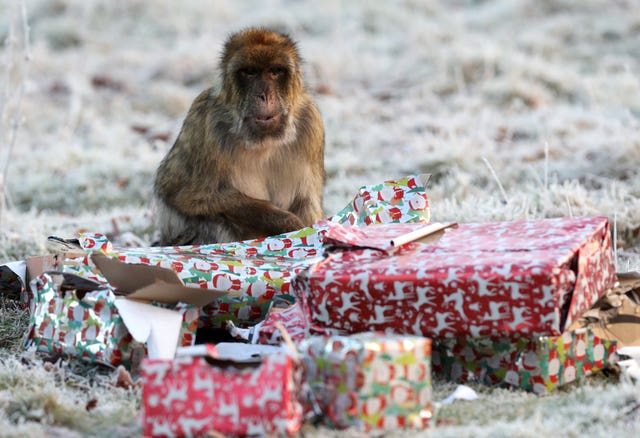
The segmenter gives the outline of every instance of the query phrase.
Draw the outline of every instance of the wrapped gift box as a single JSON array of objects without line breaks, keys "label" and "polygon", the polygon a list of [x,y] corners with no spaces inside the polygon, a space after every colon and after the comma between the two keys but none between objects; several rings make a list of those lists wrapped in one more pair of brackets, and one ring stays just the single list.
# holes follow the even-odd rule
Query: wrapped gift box
[{"label": "wrapped gift box", "polygon": [[[111,287],[69,274],[51,272],[42,274],[31,281],[30,323],[26,339],[26,346],[34,345],[39,351],[75,356],[89,361],[111,365],[136,365],[148,352],[147,340],[155,345],[149,353],[160,356],[174,352],[178,345],[187,346],[194,344],[200,309],[196,306],[179,303],[168,305],[157,302],[146,304],[117,296]],[[170,340],[177,341],[172,345],[166,345]]]},{"label": "wrapped gift box", "polygon": [[[144,360],[141,368],[143,381],[142,408],[143,435],[148,436],[206,436],[207,432],[216,432],[223,435],[257,436],[295,434],[302,425],[302,406],[298,398],[301,392],[302,378],[302,367],[299,358],[283,349],[262,355],[258,362],[221,355],[218,351],[224,343],[217,346],[209,345],[197,356],[178,357],[173,360]],[[248,345],[236,344],[242,346],[244,351],[251,351]]]},{"label": "wrapped gift box", "polygon": [[390,226],[396,232],[413,232],[419,224],[369,226],[351,234],[348,227],[333,223],[324,239],[330,247],[340,243],[351,247],[334,250],[325,259],[299,274],[293,285],[309,317],[312,331],[342,334],[376,331],[421,335],[433,338],[491,337],[510,338],[560,335],[616,281],[608,220],[604,217],[585,217],[474,224],[464,224],[448,229],[437,243],[410,243],[397,247],[380,248],[378,236],[388,237]]},{"label": "wrapped gift box", "polygon": [[455,381],[478,381],[490,384],[505,384],[539,393],[548,392],[559,386],[579,380],[606,367],[615,357],[616,341],[601,339],[588,329],[570,330],[559,336],[548,336],[531,339],[521,338],[516,340],[503,338],[461,339],[444,339],[434,343],[433,360],[433,369],[435,373]]},{"label": "wrapped gift box", "polygon": [[331,224],[347,224],[361,226],[377,223],[427,222],[429,218],[429,205],[424,187],[428,178],[420,175],[414,175],[369,186],[363,186],[351,202],[337,214],[310,227],[277,236],[246,241],[196,246],[115,249],[103,234],[84,234],[77,243],[87,254],[65,262],[64,271],[99,281],[106,281],[88,255],[96,249],[129,264],[146,264],[174,270],[186,286],[241,293],[222,296],[203,308],[201,327],[221,327],[224,321],[231,321],[240,327],[256,324],[265,318],[274,295],[289,293],[291,280],[299,272],[317,261],[322,254],[322,237]]},{"label": "wrapped gift box", "polygon": [[353,427],[366,432],[378,429],[394,430],[400,428],[423,428],[428,426],[433,413],[431,401],[431,341],[426,338],[414,336],[386,335],[379,333],[364,333],[348,336],[312,337],[302,342],[299,348],[305,362],[305,375],[327,424],[337,428]]}]

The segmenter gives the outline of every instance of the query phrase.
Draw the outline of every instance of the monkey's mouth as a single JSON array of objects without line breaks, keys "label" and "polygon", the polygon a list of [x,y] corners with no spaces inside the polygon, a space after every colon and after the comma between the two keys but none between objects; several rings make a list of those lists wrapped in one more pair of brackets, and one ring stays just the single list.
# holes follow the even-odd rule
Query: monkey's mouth
[{"label": "monkey's mouth", "polygon": [[278,123],[280,118],[280,114],[276,114],[272,115],[259,115],[254,118],[256,124],[260,127],[268,128],[274,126]]}]

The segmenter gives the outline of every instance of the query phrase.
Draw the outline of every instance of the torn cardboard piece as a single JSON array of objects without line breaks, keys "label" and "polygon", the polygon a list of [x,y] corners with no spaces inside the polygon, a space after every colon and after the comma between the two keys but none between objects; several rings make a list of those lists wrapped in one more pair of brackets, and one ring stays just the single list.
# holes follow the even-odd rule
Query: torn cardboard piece
[{"label": "torn cardboard piece", "polygon": [[118,292],[133,300],[155,301],[167,304],[174,304],[181,302],[201,307],[221,297],[232,295],[241,296],[242,292],[235,292],[189,287],[184,284],[175,271],[161,267],[138,263],[126,263],[112,257],[96,252],[91,255],[91,259],[101,271],[107,280]]},{"label": "torn cardboard piece", "polygon": [[640,347],[640,306],[637,301],[640,294],[640,272],[618,274],[618,282],[611,290],[575,323],[573,327],[585,327],[590,329],[600,338],[617,342],[619,347]]}]

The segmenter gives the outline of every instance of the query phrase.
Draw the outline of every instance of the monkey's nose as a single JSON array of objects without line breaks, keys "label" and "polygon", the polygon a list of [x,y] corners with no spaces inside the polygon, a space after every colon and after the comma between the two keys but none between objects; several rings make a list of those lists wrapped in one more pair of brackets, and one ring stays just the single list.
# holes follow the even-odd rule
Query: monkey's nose
[{"label": "monkey's nose", "polygon": [[258,94],[255,96],[263,102],[266,102],[266,94],[262,93]]}]

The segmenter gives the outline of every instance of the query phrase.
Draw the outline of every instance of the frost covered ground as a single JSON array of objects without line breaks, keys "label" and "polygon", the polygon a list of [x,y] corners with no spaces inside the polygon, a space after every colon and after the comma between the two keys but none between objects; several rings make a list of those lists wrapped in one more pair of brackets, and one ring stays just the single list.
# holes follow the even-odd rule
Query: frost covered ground
[{"label": "frost covered ground", "polygon": [[[640,269],[640,3],[631,0],[377,1],[124,1],[0,0],[0,37],[5,43],[0,52],[0,192],[5,181],[6,207],[0,211],[0,262],[46,253],[47,235],[70,237],[80,230],[132,232],[146,242],[151,239],[153,211],[149,204],[153,172],[174,139],[189,105],[198,92],[217,80],[217,58],[226,35],[249,25],[264,25],[289,32],[300,42],[308,83],[319,104],[325,121],[327,183],[324,208],[329,215],[346,204],[360,185],[417,172],[434,174],[428,191],[434,220],[477,221],[606,214],[615,223],[619,271]],[[109,376],[92,369],[76,373],[62,366],[32,367],[19,354],[15,325],[20,315],[5,302],[1,316],[2,364],[0,368],[0,435],[31,436],[135,435],[139,394],[110,386]],[[537,436],[543,433],[603,435],[612,431],[640,432],[638,410],[640,386],[598,379],[594,386],[574,387],[545,397],[484,387],[479,401],[447,407],[442,413],[454,424],[437,429],[436,434],[455,436]],[[454,387],[438,384],[435,397],[442,398]],[[25,44],[22,6],[28,19],[29,43]]]}]

